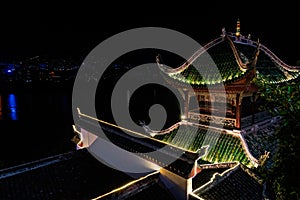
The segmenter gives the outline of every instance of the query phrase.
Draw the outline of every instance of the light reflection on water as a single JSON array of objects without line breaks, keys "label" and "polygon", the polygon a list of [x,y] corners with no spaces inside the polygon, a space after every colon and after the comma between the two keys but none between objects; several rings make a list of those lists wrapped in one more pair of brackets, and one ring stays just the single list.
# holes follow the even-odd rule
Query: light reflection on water
[{"label": "light reflection on water", "polygon": [[5,119],[13,120],[17,120],[19,119],[18,110],[19,109],[18,107],[17,98],[15,94],[1,95],[0,93],[0,120]]},{"label": "light reflection on water", "polygon": [[70,92],[58,91],[47,92],[33,91],[19,91],[15,92],[4,92],[0,93],[0,131],[1,141],[5,141],[0,146],[0,170],[1,168],[1,162],[5,166],[10,166],[33,160],[39,159],[56,154],[58,154],[75,149],[74,143],[70,140],[74,137],[74,133],[72,130],[73,121],[71,105],[72,105],[71,96]]},{"label": "light reflection on water", "polygon": [[8,97],[7,105],[10,113],[9,113],[8,117],[9,115],[11,120],[16,120],[18,119],[17,106],[16,96],[13,94],[9,94]]},{"label": "light reflection on water", "polygon": [[49,93],[38,93],[40,92],[32,93],[22,93],[0,93],[0,120],[19,121],[37,120],[44,119],[51,120],[57,118],[68,119],[73,116],[70,109],[71,97],[69,93],[61,93],[57,92]]}]

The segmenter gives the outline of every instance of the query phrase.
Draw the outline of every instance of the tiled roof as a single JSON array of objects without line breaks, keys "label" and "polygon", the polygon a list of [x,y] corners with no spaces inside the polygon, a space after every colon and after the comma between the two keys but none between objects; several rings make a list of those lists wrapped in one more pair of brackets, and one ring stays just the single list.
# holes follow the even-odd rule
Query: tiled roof
[{"label": "tiled roof", "polygon": [[239,137],[236,135],[224,133],[220,131],[211,129],[207,129],[188,125],[181,125],[180,128],[175,129],[164,135],[159,135],[155,136],[156,138],[166,142],[174,145],[179,146],[188,150],[195,151],[205,145],[209,145],[208,154],[203,157],[202,159],[211,163],[226,162],[238,161],[246,165],[251,165],[251,163]]},{"label": "tiled roof", "polygon": [[[182,148],[153,138],[149,136],[143,135],[143,137],[133,137],[125,132],[130,130],[118,127],[102,124],[102,128],[107,134],[107,138],[116,145],[127,151],[135,153],[139,155],[140,157],[167,169],[180,176],[187,178],[190,174],[192,170],[196,159],[200,156],[205,154],[206,149],[199,147],[199,151],[195,152],[192,152]],[[86,131],[90,131],[93,132],[93,126],[89,124],[82,118],[80,126],[84,126]],[[152,152],[155,151],[155,154],[149,154],[149,152]],[[173,160],[170,164],[169,160]]]},{"label": "tiled roof", "polygon": [[[269,83],[273,83],[280,82],[288,80],[292,78],[296,78],[299,76],[299,72],[295,72],[287,70],[282,67],[277,63],[268,55],[263,51],[261,50],[259,54],[258,59],[256,65],[256,72],[258,76],[258,80],[266,81]],[[235,43],[235,45],[241,54],[245,55],[246,57],[251,58],[252,55],[256,48],[257,47],[247,44],[239,43]]]},{"label": "tiled roof", "polygon": [[103,164],[95,158],[84,148],[76,151],[54,156],[36,161],[13,167],[1,170],[0,177],[0,199],[14,199],[18,200],[39,199],[56,199],[70,199],[74,200],[78,199],[82,200],[87,199],[113,199],[117,198],[124,199],[174,199],[174,197],[164,186],[160,181],[159,176],[159,172],[155,172],[147,175],[141,175],[140,179],[135,179],[124,173],[113,169]]},{"label": "tiled roof", "polygon": [[271,126],[268,126],[264,128],[259,129],[255,132],[247,134],[244,135],[244,138],[252,155],[256,158],[259,159],[261,155],[266,154],[264,153],[269,152],[269,155],[265,163],[267,167],[271,167],[273,165],[275,157],[276,152],[278,148],[279,142],[275,135],[276,127],[275,125]]},{"label": "tiled roof", "polygon": [[[229,34],[223,37],[223,39],[218,38],[210,42],[199,50],[183,65],[169,72],[164,69],[163,65],[159,65],[162,70],[166,75],[167,81],[174,81],[178,86],[190,85],[194,88],[202,88],[208,85],[215,86],[219,84],[229,85],[237,82],[243,79],[251,79],[254,77],[254,73],[250,73],[255,67],[258,80],[270,83],[278,83],[292,80],[300,76],[300,66],[289,66],[283,62],[266,47],[263,45],[248,39],[240,40],[236,40],[235,37]],[[257,49],[259,49],[259,53],[257,53]]]},{"label": "tiled roof", "polygon": [[238,164],[237,166],[230,169],[226,171],[220,175],[215,175],[212,182],[210,182],[195,190],[194,193],[203,199],[208,200],[230,200],[235,199],[248,200],[260,200],[264,198],[264,187],[262,183],[259,178],[255,175],[248,171],[248,169]]},{"label": "tiled roof", "polygon": [[243,77],[246,72],[241,71],[235,57],[229,44],[226,39],[218,44],[207,50],[207,53],[210,55],[213,62],[203,56],[201,56],[194,61],[192,65],[191,65],[180,73],[170,74],[169,76],[174,79],[188,83],[195,87],[200,87],[201,85],[210,84],[212,85],[226,82],[230,83],[235,81]]},{"label": "tiled roof", "polygon": [[219,168],[215,167],[217,168],[209,168],[201,169],[201,171],[194,177],[192,181],[193,183],[193,190],[194,190],[198,188],[206,183],[210,181],[210,180],[216,172],[217,173],[222,174],[225,170],[229,169],[229,167],[225,167]]},{"label": "tiled roof", "polygon": [[28,200],[41,199],[81,199],[79,200],[90,199],[110,191],[115,188],[119,187],[132,180],[133,178],[124,173],[113,169],[103,164],[96,159],[85,149],[81,149],[76,151],[37,162],[31,163],[17,167],[10,168],[5,170],[1,170],[0,181],[0,199],[15,199],[20,200],[24,199]]}]

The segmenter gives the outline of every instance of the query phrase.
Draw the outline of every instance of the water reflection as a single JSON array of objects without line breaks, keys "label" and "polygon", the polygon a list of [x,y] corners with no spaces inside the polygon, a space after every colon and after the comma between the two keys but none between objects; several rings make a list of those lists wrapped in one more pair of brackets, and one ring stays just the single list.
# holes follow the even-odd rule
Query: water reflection
[{"label": "water reflection", "polygon": [[8,102],[7,100],[8,105],[9,113],[10,111],[9,115],[12,121],[13,120],[17,120],[18,118],[17,109],[17,105],[16,96],[13,94],[9,94],[8,97]]},{"label": "water reflection", "polygon": [[[20,91],[12,92],[2,92],[0,95],[1,96],[2,118],[0,121],[0,131],[1,141],[8,141],[0,145],[0,165],[20,164],[25,161],[30,161],[53,155],[54,154],[58,154],[76,149],[71,139],[74,135],[72,128],[73,123],[72,108],[72,99],[71,92],[57,91]],[[15,149],[16,153],[11,151],[7,152],[7,149]]]},{"label": "water reflection", "polygon": [[22,122],[27,121],[31,121],[38,120],[42,121],[47,120],[58,120],[59,123],[67,119],[72,119],[71,100],[71,95],[68,93],[53,92],[51,93],[25,93],[21,92],[19,93],[0,93],[0,120],[5,120],[20,121]]}]

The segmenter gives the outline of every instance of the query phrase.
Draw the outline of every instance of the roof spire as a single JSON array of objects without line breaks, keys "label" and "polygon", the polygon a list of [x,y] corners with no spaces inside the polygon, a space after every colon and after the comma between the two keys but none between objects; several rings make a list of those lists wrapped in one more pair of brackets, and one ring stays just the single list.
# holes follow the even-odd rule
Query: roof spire
[{"label": "roof spire", "polygon": [[236,36],[239,37],[240,35],[240,20],[238,17],[237,21],[236,30]]}]

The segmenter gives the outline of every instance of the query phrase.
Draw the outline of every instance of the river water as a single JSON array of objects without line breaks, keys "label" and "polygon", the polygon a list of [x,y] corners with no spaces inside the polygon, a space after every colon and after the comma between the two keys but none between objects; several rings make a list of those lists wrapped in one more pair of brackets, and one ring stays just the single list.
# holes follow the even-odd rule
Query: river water
[{"label": "river water", "polygon": [[0,153],[0,168],[6,167],[42,158],[56,154],[67,152],[75,149],[75,145],[71,140],[74,135],[75,135],[72,129],[73,124],[71,90],[62,90],[56,91],[18,91],[4,92],[0,93],[0,134],[1,138]]},{"label": "river water", "polygon": [[[0,134],[1,138],[0,151],[0,169],[62,153],[77,149],[72,139],[75,135],[71,126],[74,124],[72,112],[72,87],[68,86],[63,88],[48,88],[38,87],[38,89],[25,89],[11,90],[4,92],[0,92]],[[144,121],[147,125],[151,120],[149,117],[149,108],[155,104],[160,104],[166,109],[167,117],[164,128],[167,128],[179,120],[180,114],[177,101],[174,101],[174,94],[165,88],[159,86],[151,85],[143,87],[137,91],[128,93],[132,94],[129,105],[130,117],[137,123]],[[110,94],[113,88],[108,87],[109,83],[100,88],[97,92],[96,105],[96,110],[101,111],[98,118],[109,122],[114,123],[110,113]],[[125,98],[118,101],[129,101]]]}]

